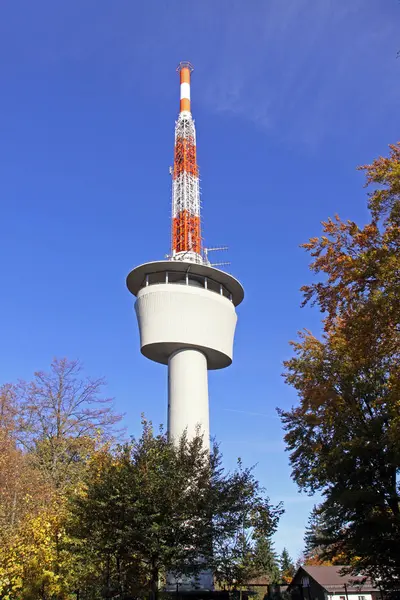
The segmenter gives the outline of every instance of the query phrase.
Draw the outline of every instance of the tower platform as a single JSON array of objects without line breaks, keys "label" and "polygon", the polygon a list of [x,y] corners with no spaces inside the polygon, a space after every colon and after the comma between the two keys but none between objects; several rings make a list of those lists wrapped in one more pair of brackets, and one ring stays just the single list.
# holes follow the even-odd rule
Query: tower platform
[{"label": "tower platform", "polygon": [[178,439],[186,431],[189,438],[195,435],[199,425],[204,437],[205,444],[209,447],[208,370],[225,368],[232,363],[234,334],[237,320],[235,308],[244,298],[243,287],[234,277],[216,268],[196,263],[179,261],[157,261],[141,265],[131,271],[127,278],[127,286],[131,293],[136,296],[135,309],[139,326],[141,351],[144,356],[158,363],[168,365],[168,431],[171,439]]},{"label": "tower platform", "polygon": [[196,349],[203,353],[207,360],[207,369],[219,369],[229,366],[232,361],[234,333],[237,319],[235,307],[242,302],[244,295],[243,286],[229,274],[213,267],[190,262],[176,261],[156,261],[138,266],[130,272],[127,278],[127,286],[130,292],[137,297],[135,307],[138,320],[141,340],[141,351],[144,356],[158,363],[167,364],[172,354],[181,349]]}]

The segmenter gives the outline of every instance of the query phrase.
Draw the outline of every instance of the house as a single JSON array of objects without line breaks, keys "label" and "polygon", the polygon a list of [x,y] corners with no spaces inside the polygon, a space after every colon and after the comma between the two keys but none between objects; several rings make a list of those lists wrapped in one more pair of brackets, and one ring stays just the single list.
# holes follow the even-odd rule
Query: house
[{"label": "house", "polygon": [[289,586],[288,590],[293,600],[381,600],[382,596],[379,588],[375,586],[369,578],[360,576],[348,575],[344,575],[340,572],[347,567],[336,565],[334,566],[303,566],[298,569]]}]

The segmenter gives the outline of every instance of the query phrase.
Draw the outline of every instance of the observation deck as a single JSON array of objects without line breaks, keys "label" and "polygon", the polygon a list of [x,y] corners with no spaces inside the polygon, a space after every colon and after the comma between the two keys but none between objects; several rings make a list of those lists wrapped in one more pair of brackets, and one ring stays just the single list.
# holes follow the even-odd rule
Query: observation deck
[{"label": "observation deck", "polygon": [[233,341],[237,318],[235,307],[242,302],[244,295],[243,287],[234,277],[216,268],[191,262],[175,261],[156,261],[138,266],[130,272],[127,278],[127,286],[130,292],[137,297],[135,308],[139,325],[142,354],[155,362],[167,365],[171,355],[180,350],[187,349],[199,350],[206,357],[208,369],[220,369],[228,366],[232,363],[233,349]]}]

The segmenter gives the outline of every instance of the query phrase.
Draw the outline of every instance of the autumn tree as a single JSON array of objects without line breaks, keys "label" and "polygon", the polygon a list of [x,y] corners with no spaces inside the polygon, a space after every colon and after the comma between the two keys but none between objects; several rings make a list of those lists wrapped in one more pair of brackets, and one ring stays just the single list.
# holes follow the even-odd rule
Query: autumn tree
[{"label": "autumn tree", "polygon": [[[60,600],[68,597],[80,575],[75,553],[70,551],[66,529],[68,517],[68,499],[78,491],[89,463],[110,437],[112,425],[118,421],[110,407],[110,401],[101,397],[102,380],[91,380],[83,376],[80,364],[62,359],[53,362],[49,373],[37,372],[33,381],[5,385],[0,388],[0,597],[8,600],[56,597]],[[93,565],[88,560],[85,567],[86,574],[90,573]]]},{"label": "autumn tree", "polygon": [[102,566],[99,573],[104,587],[109,593],[138,594],[138,585],[157,596],[160,585],[169,572],[178,577],[196,577],[203,569],[212,568],[221,575],[221,564],[227,565],[223,552],[234,539],[239,539],[248,527],[255,527],[268,536],[275,530],[281,509],[270,505],[250,470],[240,469],[229,475],[222,470],[220,452],[214,447],[209,457],[200,435],[189,441],[184,435],[177,446],[170,443],[162,431],[155,436],[151,423],[144,422],[143,434],[139,439],[123,445],[115,452],[103,457],[88,473],[86,489],[75,502],[75,528],[72,533],[86,548],[90,548]]},{"label": "autumn tree", "polygon": [[321,492],[323,497],[319,510],[323,523],[320,534],[327,560],[339,553],[354,572],[362,571],[374,578],[380,577],[387,589],[397,586],[400,575],[400,552],[398,542],[400,531],[400,493],[398,479],[400,462],[400,143],[390,146],[390,155],[361,168],[366,174],[366,184],[372,186],[368,205],[371,220],[362,227],[351,221],[342,221],[338,216],[323,223],[323,235],[310,240],[304,247],[312,256],[311,270],[322,277],[318,282],[302,287],[306,302],[312,302],[325,314],[323,335],[320,340],[307,331],[301,333],[298,341],[292,343],[294,357],[285,363],[285,381],[297,390],[300,404],[289,411],[279,411],[286,432],[285,439],[289,451],[293,477],[301,489],[310,493]]},{"label": "autumn tree", "polygon": [[[50,564],[46,561],[50,530],[48,526],[51,520],[49,513],[53,498],[52,490],[38,468],[33,463],[30,456],[22,451],[17,442],[18,420],[19,413],[15,391],[12,385],[4,385],[0,390],[0,597],[9,600],[22,596],[28,600],[31,596],[31,584],[42,588],[45,582],[42,576]],[[41,574],[38,578],[38,570]]]},{"label": "autumn tree", "polygon": [[5,385],[0,388],[0,535],[3,540],[8,531],[14,528],[26,513],[27,509],[25,498],[37,481],[37,473],[30,469],[26,459],[17,444],[16,433],[16,420],[18,412],[13,386]]},{"label": "autumn tree", "polygon": [[122,418],[113,411],[111,399],[101,395],[106,384],[103,378],[92,379],[84,375],[82,364],[77,361],[70,361],[64,358],[54,360],[51,364],[49,372],[38,371],[31,382],[20,382],[16,389],[20,414],[19,425],[19,443],[32,457],[36,457],[39,468],[56,487],[61,491],[77,482],[81,475],[80,471],[96,447],[101,443],[105,443],[115,431],[114,425]]}]

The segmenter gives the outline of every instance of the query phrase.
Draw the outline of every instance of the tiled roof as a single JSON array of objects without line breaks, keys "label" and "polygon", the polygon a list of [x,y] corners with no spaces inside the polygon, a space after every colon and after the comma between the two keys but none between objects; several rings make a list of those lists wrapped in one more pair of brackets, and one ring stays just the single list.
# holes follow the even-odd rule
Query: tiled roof
[{"label": "tiled roof", "polygon": [[347,574],[344,575],[340,572],[347,567],[343,565],[336,565],[332,566],[302,566],[302,569],[313,579],[328,591],[332,593],[339,589],[343,590],[346,583],[348,593],[349,592],[362,590],[363,592],[369,591],[377,591],[378,589],[369,578],[362,576],[358,576]]}]

